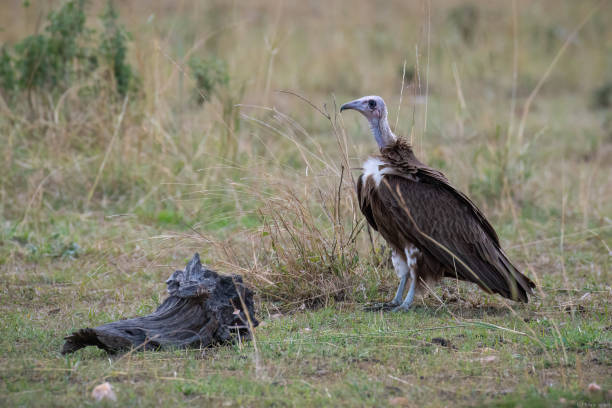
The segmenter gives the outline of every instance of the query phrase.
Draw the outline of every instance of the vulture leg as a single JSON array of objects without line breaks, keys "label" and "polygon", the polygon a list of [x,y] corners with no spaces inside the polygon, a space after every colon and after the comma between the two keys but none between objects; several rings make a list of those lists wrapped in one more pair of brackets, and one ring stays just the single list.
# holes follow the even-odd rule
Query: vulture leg
[{"label": "vulture leg", "polygon": [[[416,288],[416,275],[417,259],[419,252],[416,247],[410,247],[405,250],[406,258],[406,272],[409,271],[411,280],[408,292],[404,300],[400,305],[393,309],[394,312],[401,311],[407,311],[412,304],[414,299]],[[407,272],[402,279],[403,279],[404,284],[407,277]]]},{"label": "vulture leg", "polygon": [[395,250],[393,250],[392,257],[392,261],[396,274],[400,278],[400,282],[398,287],[394,298],[390,303],[391,306],[397,306],[401,304],[408,276],[409,268],[408,264],[402,258]]},{"label": "vulture leg", "polygon": [[393,249],[392,256],[392,261],[396,274],[401,279],[394,298],[390,302],[376,303],[366,308],[366,310],[374,311],[383,310],[389,310],[402,304],[403,295],[404,293],[409,271],[409,266],[403,258]]}]

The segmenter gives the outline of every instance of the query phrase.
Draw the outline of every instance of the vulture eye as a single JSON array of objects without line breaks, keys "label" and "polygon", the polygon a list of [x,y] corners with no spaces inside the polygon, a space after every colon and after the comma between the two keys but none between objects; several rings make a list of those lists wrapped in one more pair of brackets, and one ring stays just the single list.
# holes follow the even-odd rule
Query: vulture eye
[{"label": "vulture eye", "polygon": [[372,99],[368,101],[368,105],[370,109],[372,109],[376,108],[376,101]]}]

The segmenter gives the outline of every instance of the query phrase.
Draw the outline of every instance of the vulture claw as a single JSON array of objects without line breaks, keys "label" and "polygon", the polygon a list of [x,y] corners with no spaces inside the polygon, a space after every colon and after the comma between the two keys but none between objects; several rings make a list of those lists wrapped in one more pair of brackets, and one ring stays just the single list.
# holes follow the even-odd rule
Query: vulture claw
[{"label": "vulture claw", "polygon": [[402,304],[398,306],[392,309],[393,314],[394,313],[401,312],[408,312],[411,306],[412,305],[406,305]]}]

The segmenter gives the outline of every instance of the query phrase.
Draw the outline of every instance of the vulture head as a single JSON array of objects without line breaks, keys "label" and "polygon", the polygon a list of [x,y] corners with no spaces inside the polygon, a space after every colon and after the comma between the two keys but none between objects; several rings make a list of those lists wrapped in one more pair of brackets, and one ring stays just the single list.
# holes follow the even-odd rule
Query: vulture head
[{"label": "vulture head", "polygon": [[378,144],[381,149],[395,142],[397,138],[390,129],[387,118],[388,112],[384,100],[379,96],[366,96],[346,103],[341,106],[340,111],[351,109],[359,112],[366,117],[369,123],[373,134]]}]

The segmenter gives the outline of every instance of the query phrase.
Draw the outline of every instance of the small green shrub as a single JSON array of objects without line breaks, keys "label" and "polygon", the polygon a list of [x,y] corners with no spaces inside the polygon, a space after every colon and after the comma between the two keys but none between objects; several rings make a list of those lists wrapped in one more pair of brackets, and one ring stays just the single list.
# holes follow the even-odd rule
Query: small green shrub
[{"label": "small green shrub", "polygon": [[463,41],[467,44],[472,44],[474,39],[479,19],[478,8],[472,4],[463,4],[450,10],[448,17],[451,23],[458,31]]},{"label": "small green shrub", "polygon": [[130,36],[118,22],[118,14],[111,1],[109,1],[101,18],[104,27],[99,48],[101,56],[112,69],[117,92],[122,96],[125,96],[129,89],[130,85],[134,83],[134,75],[131,66],[126,62],[127,46]]},{"label": "small green shrub", "polygon": [[43,34],[34,35],[27,37],[14,46],[14,64],[18,79],[17,83],[19,89],[29,91],[36,88],[48,91],[63,91],[80,76],[96,66],[96,58],[85,45],[91,32],[85,29],[85,0],[73,0],[67,2],[58,10],[50,13],[48,17],[48,25]]},{"label": "small green shrub", "polygon": [[3,96],[10,101],[13,96],[26,93],[29,97],[33,91],[48,93],[54,96],[59,95],[79,81],[89,78],[102,60],[111,67],[116,90],[121,96],[125,95],[133,81],[134,75],[130,65],[126,62],[127,44],[129,36],[117,22],[118,16],[110,0],[101,18],[104,29],[98,39],[95,31],[86,27],[86,18],[85,8],[88,0],[69,0],[61,7],[48,15],[47,25],[42,33],[28,36],[13,46],[12,50],[5,45],[0,54],[0,84]]},{"label": "small green shrub", "polygon": [[0,52],[0,91],[2,96],[6,99],[14,90],[17,84],[16,83],[15,74],[11,58],[7,50],[7,46],[3,46]]},{"label": "small green shrub", "polygon": [[592,96],[592,106],[597,109],[606,109],[612,107],[612,80],[603,84],[594,90]]},{"label": "small green shrub", "polygon": [[213,94],[218,93],[221,88],[227,88],[229,84],[229,75],[227,65],[225,61],[213,56],[207,59],[203,59],[198,57],[191,57],[188,63],[189,67],[196,82],[196,99],[199,104],[203,104],[212,97]]},{"label": "small green shrub", "polygon": [[240,129],[240,120],[238,104],[240,103],[245,91],[244,84],[240,86],[230,86],[230,77],[226,61],[213,56],[206,59],[195,57],[191,57],[188,63],[192,75],[196,82],[195,97],[198,104],[202,105],[213,98],[214,95],[222,105],[222,118],[223,122],[222,131],[225,137],[221,145],[220,154],[224,157],[231,156],[235,156],[237,149],[237,142],[234,134]]}]

